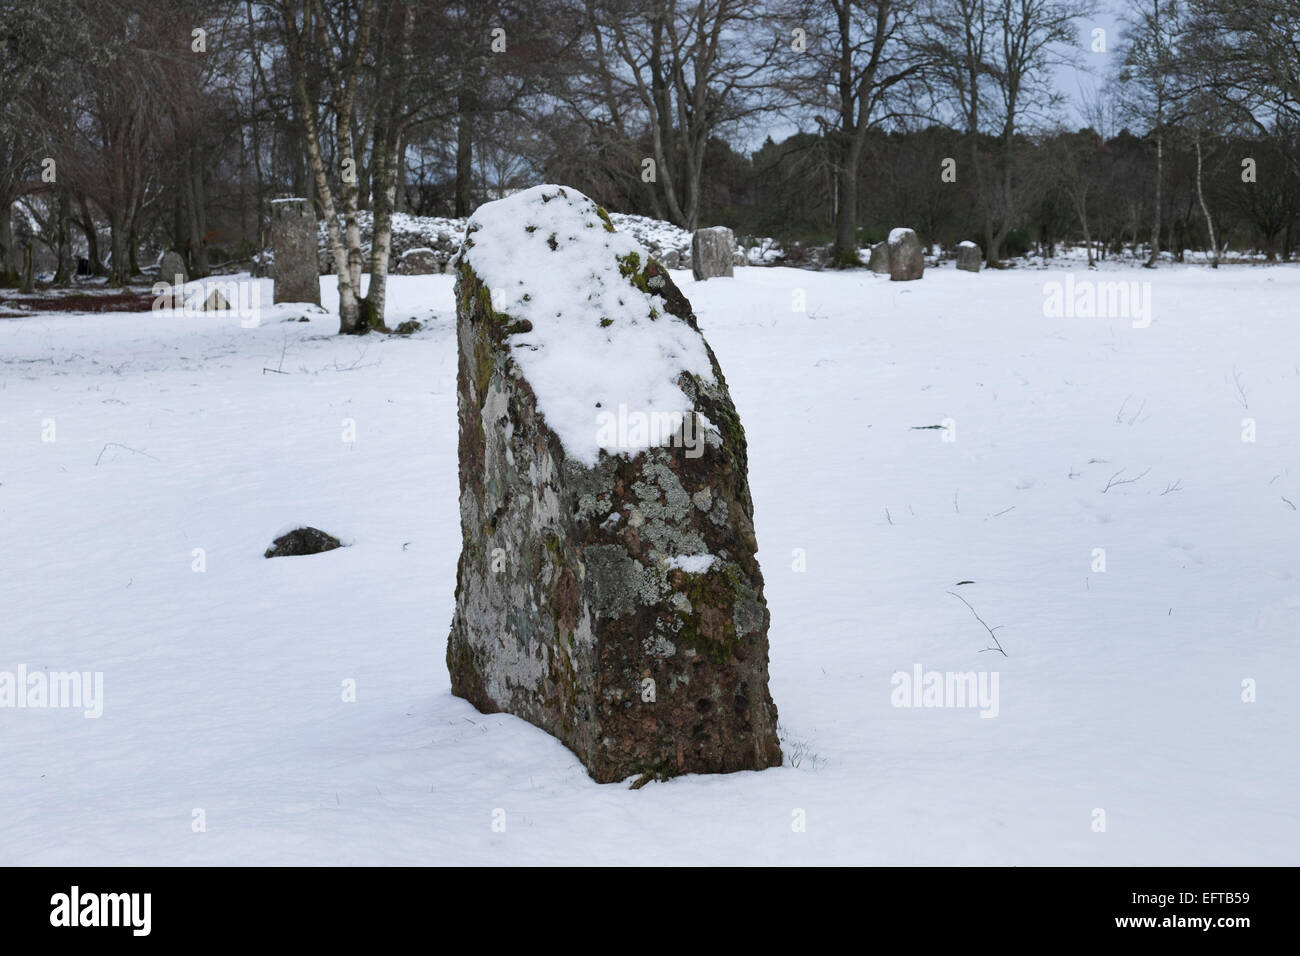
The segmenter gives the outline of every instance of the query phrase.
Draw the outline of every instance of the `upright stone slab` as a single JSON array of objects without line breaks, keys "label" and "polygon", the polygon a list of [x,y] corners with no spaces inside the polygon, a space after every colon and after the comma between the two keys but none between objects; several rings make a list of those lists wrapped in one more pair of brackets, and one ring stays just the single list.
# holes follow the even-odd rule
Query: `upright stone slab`
[{"label": "upright stone slab", "polygon": [[957,246],[956,268],[963,271],[980,272],[982,261],[982,253],[979,246],[971,241],[963,241]]},{"label": "upright stone slab", "polygon": [[768,616],[756,553],[744,434],[720,367],[697,326],[690,304],[661,267],[630,236],[616,232],[604,211],[574,189],[548,184],[481,206],[470,220],[456,268],[460,508],[463,542],[447,657],[453,692],[485,712],[511,712],[557,737],[580,758],[595,781],[760,769],[781,764],[776,709],[768,689]]},{"label": "upright stone slab", "polygon": [[692,242],[692,266],[694,278],[699,282],[714,277],[733,277],[735,243],[733,231],[725,227],[712,227],[695,231]]},{"label": "upright stone slab", "polygon": [[894,281],[908,281],[922,278],[924,270],[924,260],[923,249],[915,232],[909,228],[896,228],[891,231],[888,240],[890,278]]},{"label": "upright stone slab", "polygon": [[882,241],[872,247],[869,258],[868,267],[874,273],[884,275],[890,274],[889,246],[887,242]]},{"label": "upright stone slab", "polygon": [[311,203],[307,199],[295,198],[271,201],[271,233],[275,272],[273,302],[309,302],[320,305],[318,261],[318,232],[315,214]]},{"label": "upright stone slab", "polygon": [[182,256],[176,250],[168,250],[163,256],[159,265],[158,282],[177,287],[175,291],[179,294],[179,286],[183,286],[188,280],[188,274],[185,262]]},{"label": "upright stone slab", "polygon": [[398,257],[393,268],[393,273],[399,275],[419,275],[442,274],[444,270],[444,262],[440,260],[435,250],[427,247],[421,247],[408,250]]},{"label": "upright stone slab", "polygon": [[203,311],[232,311],[233,307],[220,288],[213,288],[206,298],[202,307]]}]

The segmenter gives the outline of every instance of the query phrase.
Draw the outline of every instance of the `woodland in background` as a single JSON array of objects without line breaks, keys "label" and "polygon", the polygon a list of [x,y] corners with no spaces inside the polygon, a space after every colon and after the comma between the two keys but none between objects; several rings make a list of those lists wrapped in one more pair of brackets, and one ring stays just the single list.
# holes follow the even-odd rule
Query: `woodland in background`
[{"label": "woodland in background", "polygon": [[[397,0],[0,0],[0,209],[0,284],[31,286],[38,263],[65,284],[78,268],[125,284],[165,248],[179,249],[196,277],[236,265],[265,247],[269,200],[291,195],[309,196],[330,228],[345,331],[364,331],[383,315],[383,280],[360,299],[360,273],[387,274],[386,223],[393,212],[460,217],[510,190],[543,181],[569,183],[613,210],[656,216],[686,228],[716,224],[781,241],[793,261],[811,244],[832,244],[837,264],[856,265],[855,249],[908,224],[929,244],[977,240],[991,263],[1033,250],[1050,255],[1059,241],[1086,242],[1097,257],[1139,251],[1154,265],[1159,250],[1252,250],[1291,259],[1300,235],[1300,0],[1133,0],[1124,7],[1124,34],[1106,37],[1108,69],[1068,124],[1054,69],[1091,49],[1094,6],[1085,0],[483,0],[408,3]],[[375,241],[362,244],[356,213],[375,213]]]}]

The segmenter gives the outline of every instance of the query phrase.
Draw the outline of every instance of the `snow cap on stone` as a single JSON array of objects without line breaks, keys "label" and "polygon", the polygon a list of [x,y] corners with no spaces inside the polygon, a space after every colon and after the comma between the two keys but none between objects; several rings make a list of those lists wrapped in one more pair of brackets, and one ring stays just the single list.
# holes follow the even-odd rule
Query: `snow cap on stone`
[{"label": "snow cap on stone", "polygon": [[602,451],[631,456],[644,449],[624,440],[616,446],[601,445],[598,423],[601,412],[617,415],[621,408],[650,417],[692,414],[693,403],[677,384],[683,370],[714,383],[712,366],[702,335],[687,322],[664,311],[662,299],[635,287],[620,270],[635,255],[638,272],[649,260],[646,251],[633,237],[616,231],[592,200],[571,187],[540,185],[479,207],[468,222],[460,258],[490,290],[494,313],[507,315],[519,329],[508,336],[512,358],[536,396],[538,409],[571,457],[592,466]]}]

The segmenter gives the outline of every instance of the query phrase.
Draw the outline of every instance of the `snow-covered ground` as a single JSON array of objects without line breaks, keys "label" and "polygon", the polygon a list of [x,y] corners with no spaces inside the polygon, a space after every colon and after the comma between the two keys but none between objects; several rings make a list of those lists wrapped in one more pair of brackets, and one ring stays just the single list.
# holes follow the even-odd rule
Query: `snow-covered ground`
[{"label": "snow-covered ground", "polygon": [[[225,863],[509,863],[1294,864],[1300,861],[1300,413],[1300,267],[1117,269],[1102,278],[1149,283],[1150,319],[1044,314],[1062,270],[968,274],[946,267],[910,284],[859,274],[752,268],[700,284],[676,272],[723,367],[748,435],[757,531],[771,612],[772,692],[780,712],[787,766],[759,773],[682,778],[637,789],[592,783],[575,757],[549,736],[510,715],[483,715],[449,693],[444,657],[458,551],[453,277],[391,278],[388,321],[426,320],[415,337],[336,337],[336,317],[284,305],[266,309],[257,328],[223,314],[43,316],[0,322],[0,670],[103,672],[102,717],[75,709],[0,709],[0,864]],[[895,674],[932,671],[998,673],[995,718],[972,708],[901,707]],[[317,556],[263,560],[273,535],[298,521],[326,529],[352,546]]]}]

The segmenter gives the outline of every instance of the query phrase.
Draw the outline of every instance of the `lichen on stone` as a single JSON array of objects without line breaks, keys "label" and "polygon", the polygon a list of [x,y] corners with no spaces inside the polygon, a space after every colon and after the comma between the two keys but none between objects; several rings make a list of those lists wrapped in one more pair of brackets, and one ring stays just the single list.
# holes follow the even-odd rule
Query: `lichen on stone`
[{"label": "lichen on stone", "polygon": [[[716,358],[700,334],[690,305],[658,263],[627,245],[601,209],[573,190],[541,186],[525,204],[527,214],[470,225],[475,241],[457,263],[458,400],[462,551],[457,570],[456,611],[446,654],[454,691],[485,711],[508,710],[557,736],[580,757],[595,780],[754,769],[780,764],[775,708],[767,689],[767,616],[747,482],[745,438]],[[675,407],[713,423],[698,457],[688,456],[682,444],[615,449],[588,445],[565,431],[565,411],[550,400],[546,366],[534,359],[558,343],[547,323],[556,316],[589,329],[611,348],[637,350],[640,342],[698,342],[698,356],[655,371]],[[598,310],[566,304],[584,292],[570,287],[564,300],[535,273],[483,275],[478,267],[532,256],[563,258],[577,245],[606,258],[591,268],[602,276]],[[617,407],[618,392],[584,388],[585,373],[622,389],[598,362],[570,367],[567,386],[579,396],[584,416]],[[627,327],[650,331],[653,336],[625,338]],[[594,232],[600,244],[582,246]]]}]

